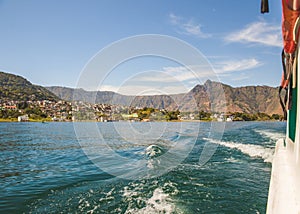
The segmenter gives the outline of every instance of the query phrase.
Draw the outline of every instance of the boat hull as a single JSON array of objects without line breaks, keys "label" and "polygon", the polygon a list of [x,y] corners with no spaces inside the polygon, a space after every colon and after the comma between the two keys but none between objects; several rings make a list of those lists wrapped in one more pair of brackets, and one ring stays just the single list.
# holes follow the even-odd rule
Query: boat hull
[{"label": "boat hull", "polygon": [[[300,214],[300,127],[300,94],[299,90],[300,76],[298,73],[300,58],[298,53],[297,55],[296,62],[296,68],[293,77],[298,81],[294,81],[295,87],[292,92],[293,99],[292,104],[292,109],[288,111],[287,124],[286,139],[279,140],[276,144],[275,152],[272,164],[272,170],[269,191],[267,210],[267,214]],[[299,41],[298,43],[297,52],[299,53]]]}]

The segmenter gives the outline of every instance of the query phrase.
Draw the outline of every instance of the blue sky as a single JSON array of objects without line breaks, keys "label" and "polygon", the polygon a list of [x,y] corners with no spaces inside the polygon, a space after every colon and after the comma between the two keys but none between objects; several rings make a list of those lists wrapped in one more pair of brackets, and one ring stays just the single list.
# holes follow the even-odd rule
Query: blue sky
[{"label": "blue sky", "polygon": [[[210,63],[221,82],[234,86],[257,85],[277,86],[280,82],[281,72],[280,56],[282,43],[281,36],[281,2],[270,2],[270,14],[260,14],[260,0],[249,0],[245,1],[231,0],[214,1],[194,0],[185,1],[173,0],[90,0],[86,1],[80,0],[47,1],[31,0],[24,1],[14,0],[0,0],[0,70],[23,76],[35,84],[50,86],[54,85],[70,87],[76,87],[79,78],[82,71],[91,58],[101,50],[122,39],[143,34],[152,34],[165,35],[177,38],[198,49]],[[151,57],[145,57],[126,62],[117,66],[104,82],[97,89],[118,91],[127,94],[143,91],[150,93],[173,93],[184,92],[192,88],[198,82],[187,78],[181,64],[165,59],[159,59]],[[184,89],[169,79],[174,77],[179,82],[184,75]],[[140,76],[149,80],[147,84],[138,84]],[[155,87],[156,92],[148,92]],[[155,80],[159,80],[159,84],[155,84]]]}]

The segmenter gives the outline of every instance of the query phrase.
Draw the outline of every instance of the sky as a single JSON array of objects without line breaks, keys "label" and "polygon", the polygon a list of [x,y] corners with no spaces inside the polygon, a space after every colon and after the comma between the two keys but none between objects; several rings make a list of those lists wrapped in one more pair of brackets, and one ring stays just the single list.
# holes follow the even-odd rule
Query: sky
[{"label": "sky", "polygon": [[[260,0],[222,0],[218,1],[202,0],[163,0],[53,0],[49,1],[45,0],[0,0],[0,70],[22,76],[35,84],[47,86],[83,87],[88,90],[107,90],[114,91],[124,94],[165,94],[186,92],[198,84],[202,84],[208,79],[215,79],[235,87],[251,85],[259,85],[278,86],[280,82],[282,69],[280,56],[282,47],[281,26],[281,2],[270,1],[270,14],[260,14]],[[109,64],[110,58],[100,58],[103,51],[111,50],[109,55],[112,60],[120,55],[119,49],[122,44],[130,39],[132,45],[124,46],[122,50],[127,54],[139,49],[139,56],[121,59],[112,67],[104,66]],[[190,46],[192,52],[195,48],[203,59],[197,60],[174,60],[174,54],[181,54],[181,43]],[[164,56],[144,54],[147,48],[153,48],[153,53],[158,53],[161,49],[165,49]],[[151,38],[160,36],[168,41],[155,44]],[[93,65],[94,73],[85,72],[96,59],[99,63]],[[144,43],[138,43],[135,38],[144,37]],[[98,82],[96,87],[88,81]],[[188,58],[190,53],[186,51],[184,57]],[[82,78],[86,80],[85,84],[81,84]],[[179,44],[174,46],[177,40]]]}]

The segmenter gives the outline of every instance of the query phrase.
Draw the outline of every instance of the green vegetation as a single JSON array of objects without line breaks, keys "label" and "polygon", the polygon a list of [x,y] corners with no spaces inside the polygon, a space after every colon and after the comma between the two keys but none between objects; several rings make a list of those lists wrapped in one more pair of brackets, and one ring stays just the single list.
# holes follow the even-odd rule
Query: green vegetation
[{"label": "green vegetation", "polygon": [[76,121],[87,121],[94,120],[98,117],[97,116],[93,111],[79,111],[74,113],[73,114],[73,115]]},{"label": "green vegetation", "polygon": [[24,111],[24,113],[29,115],[30,118],[35,119],[40,119],[44,118],[44,119],[48,117],[46,113],[42,112],[43,111],[39,108],[38,107],[32,108],[27,107]]},{"label": "green vegetation", "polygon": [[49,116],[40,110],[42,109],[36,108],[26,108],[21,114],[21,112],[17,110],[13,110],[5,109],[0,110],[0,117],[2,120],[0,121],[17,121],[17,118],[22,115],[27,114],[31,120],[41,121],[44,120],[51,120],[51,118],[47,117]]},{"label": "green vegetation", "polygon": [[168,111],[170,112],[167,111],[165,115],[166,120],[169,121],[175,120],[179,120],[180,111],[178,110],[174,111]]},{"label": "green vegetation", "polygon": [[5,118],[0,118],[0,122],[16,122],[17,120],[17,118],[13,118],[7,119],[9,118],[3,119]]},{"label": "green vegetation", "polygon": [[141,121],[172,121],[179,120],[180,112],[179,110],[173,111],[162,110],[151,108],[146,107],[142,109],[137,109],[132,112],[135,113],[138,115],[138,119]]},{"label": "green vegetation", "polygon": [[22,101],[31,101],[46,100],[59,101],[58,97],[43,87],[35,85],[34,85],[22,77],[8,73],[0,72],[0,93],[1,101],[9,101],[13,100]]},{"label": "green vegetation", "polygon": [[150,119],[151,114],[155,112],[155,109],[153,108],[146,108],[145,106],[145,108],[137,110],[135,113],[137,113],[139,119],[141,120]]},{"label": "green vegetation", "polygon": [[201,120],[206,121],[210,121],[211,120],[211,116],[212,114],[208,112],[204,112],[203,110],[199,112],[198,111],[198,115],[197,113],[195,119],[198,120],[198,119]]},{"label": "green vegetation", "polygon": [[271,116],[265,113],[261,113],[261,112],[254,114],[243,113],[239,112],[234,112],[236,113],[231,113],[232,117],[233,117],[233,121],[260,121],[277,120],[283,120],[283,116],[276,114],[274,114]]},{"label": "green vegetation", "polygon": [[21,115],[21,113],[15,110],[3,109],[1,110],[0,111],[0,118],[5,119],[9,119],[9,120],[14,118],[17,119],[19,115],[20,117]]}]

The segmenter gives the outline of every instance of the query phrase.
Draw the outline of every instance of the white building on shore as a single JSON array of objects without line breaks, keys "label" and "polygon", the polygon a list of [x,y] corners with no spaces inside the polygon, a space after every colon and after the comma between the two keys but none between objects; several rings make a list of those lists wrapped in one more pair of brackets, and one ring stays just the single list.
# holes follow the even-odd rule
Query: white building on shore
[{"label": "white building on shore", "polygon": [[24,122],[29,121],[29,117],[26,113],[25,115],[19,116],[18,117],[18,122]]}]

